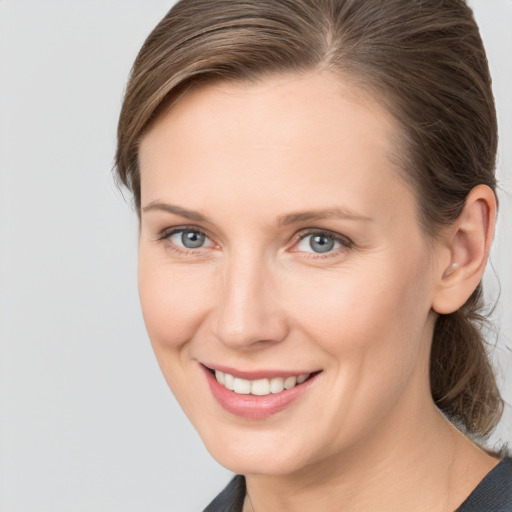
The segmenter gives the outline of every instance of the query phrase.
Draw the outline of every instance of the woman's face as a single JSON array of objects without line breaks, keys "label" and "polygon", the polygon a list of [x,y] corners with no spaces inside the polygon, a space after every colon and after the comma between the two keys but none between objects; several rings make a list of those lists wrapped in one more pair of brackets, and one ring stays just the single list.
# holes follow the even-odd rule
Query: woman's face
[{"label": "woman's face", "polygon": [[328,73],[267,79],[258,84],[218,83],[199,88],[185,97],[149,131],[140,144],[142,200],[139,271],[139,290],[145,321],[158,361],[170,387],[213,456],[229,469],[244,473],[286,474],[348,454],[359,446],[369,446],[385,432],[399,434],[398,426],[432,407],[428,382],[428,355],[434,319],[431,309],[436,269],[435,246],[428,244],[418,224],[415,196],[400,177],[396,166],[395,125],[376,99],[358,93]]}]

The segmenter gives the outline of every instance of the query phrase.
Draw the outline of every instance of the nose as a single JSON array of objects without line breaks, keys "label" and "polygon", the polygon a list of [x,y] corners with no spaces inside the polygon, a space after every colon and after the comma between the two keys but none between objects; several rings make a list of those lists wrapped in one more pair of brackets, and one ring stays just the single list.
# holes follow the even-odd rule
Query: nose
[{"label": "nose", "polygon": [[216,301],[213,326],[214,334],[223,344],[231,348],[250,350],[264,347],[280,342],[286,338],[288,331],[288,325],[280,299],[278,280],[263,258],[259,258],[245,254],[231,257],[225,264],[220,280],[220,284]]}]

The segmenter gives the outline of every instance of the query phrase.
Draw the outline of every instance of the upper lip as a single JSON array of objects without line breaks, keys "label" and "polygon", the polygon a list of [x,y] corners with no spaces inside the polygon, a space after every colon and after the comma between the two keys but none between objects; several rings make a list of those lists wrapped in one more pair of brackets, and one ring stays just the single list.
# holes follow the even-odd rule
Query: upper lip
[{"label": "upper lip", "polygon": [[283,378],[305,374],[317,373],[322,370],[315,370],[311,371],[305,370],[291,370],[293,371],[285,370],[252,370],[250,371],[237,369],[221,365],[214,365],[202,363],[208,370],[219,371],[229,374],[235,377],[250,380],[269,379],[277,377],[283,377]]}]

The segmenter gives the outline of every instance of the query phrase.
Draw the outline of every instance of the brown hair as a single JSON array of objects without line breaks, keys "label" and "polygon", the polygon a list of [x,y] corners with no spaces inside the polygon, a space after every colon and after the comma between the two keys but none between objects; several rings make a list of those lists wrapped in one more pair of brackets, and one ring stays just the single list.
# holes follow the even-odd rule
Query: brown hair
[{"label": "brown hair", "polygon": [[[481,183],[496,189],[494,171],[497,146],[497,124],[488,65],[480,36],[471,11],[463,0],[182,0],[175,5],[147,38],[133,66],[119,121],[116,163],[119,179],[133,191],[136,208],[140,212],[140,180],[138,162],[138,144],[152,122],[192,87],[214,80],[258,80],[266,75],[329,69],[378,96],[402,128],[399,160],[405,176],[418,197],[419,216],[426,235],[435,236],[439,229],[457,218],[471,189]],[[502,402],[488,358],[480,324],[484,319],[478,312],[481,305],[481,288],[480,284],[465,305],[455,313],[438,316],[431,353],[430,375],[432,395],[436,404],[449,418],[463,426],[469,433],[482,436],[492,431],[501,416]]]}]

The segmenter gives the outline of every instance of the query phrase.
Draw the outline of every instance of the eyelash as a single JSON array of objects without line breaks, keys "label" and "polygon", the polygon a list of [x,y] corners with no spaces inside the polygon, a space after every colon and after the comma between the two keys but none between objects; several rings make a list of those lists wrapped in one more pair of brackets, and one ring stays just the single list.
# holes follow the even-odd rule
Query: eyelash
[{"label": "eyelash", "polygon": [[[298,240],[292,245],[295,246],[303,240],[312,235],[321,236],[334,239],[333,240],[339,243],[340,247],[337,248],[324,253],[307,252],[308,257],[314,259],[321,259],[338,256],[340,252],[345,252],[353,247],[353,242],[347,237],[328,230],[314,229],[310,229],[298,235]],[[295,252],[305,252],[307,251],[292,251]]]},{"label": "eyelash", "polygon": [[[310,236],[316,235],[331,238],[341,246],[329,251],[324,254],[306,251],[290,251],[293,252],[300,252],[308,254],[307,258],[318,259],[323,259],[339,255],[340,252],[345,252],[351,249],[354,244],[348,237],[328,230],[316,229],[309,229],[296,236],[292,247],[296,246],[303,240]],[[168,247],[175,252],[182,255],[194,254],[197,255],[198,251],[205,247],[200,247],[196,249],[181,247],[170,241],[170,238],[174,235],[188,231],[202,235],[211,241],[211,237],[203,230],[194,226],[181,226],[165,230],[158,236],[158,241],[163,242],[168,242]]]},{"label": "eyelash", "polygon": [[162,231],[158,238],[158,242],[167,242],[167,247],[173,251],[181,255],[187,255],[192,254],[197,255],[199,250],[204,248],[202,247],[195,249],[183,247],[178,246],[170,240],[172,236],[181,233],[188,231],[196,233],[204,236],[211,241],[211,238],[205,231],[194,226],[179,226]]}]

